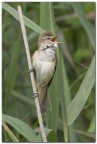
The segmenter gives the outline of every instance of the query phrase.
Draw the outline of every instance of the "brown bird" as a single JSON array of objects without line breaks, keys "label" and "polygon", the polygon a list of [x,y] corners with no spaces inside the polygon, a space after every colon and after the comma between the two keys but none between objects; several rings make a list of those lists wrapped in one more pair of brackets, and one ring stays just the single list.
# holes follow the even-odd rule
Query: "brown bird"
[{"label": "brown bird", "polygon": [[37,90],[39,94],[39,100],[41,108],[42,113],[44,113],[48,108],[50,109],[52,108],[51,105],[50,99],[48,95],[48,88],[54,76],[56,65],[56,60],[55,51],[58,46],[58,43],[61,43],[59,42],[57,42],[56,39],[59,35],[58,36],[54,36],[51,32],[45,32],[39,36],[38,43],[38,50],[34,52],[33,56],[32,57],[32,64],[34,72],[36,85]]}]

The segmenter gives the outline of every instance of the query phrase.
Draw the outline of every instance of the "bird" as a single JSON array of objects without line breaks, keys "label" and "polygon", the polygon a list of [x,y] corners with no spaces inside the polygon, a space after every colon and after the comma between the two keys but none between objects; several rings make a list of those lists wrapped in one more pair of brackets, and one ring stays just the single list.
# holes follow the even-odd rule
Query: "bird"
[{"label": "bird", "polygon": [[48,94],[48,89],[51,83],[55,73],[56,67],[56,48],[58,48],[58,44],[61,43],[56,40],[59,35],[55,36],[54,35],[52,32],[45,32],[41,34],[40,35],[38,39],[38,48],[34,53],[32,56],[31,60],[34,74],[36,87],[37,89],[37,93],[38,91],[39,97],[38,95],[41,111],[43,113],[44,113],[48,110],[52,110],[52,107],[49,95]]}]

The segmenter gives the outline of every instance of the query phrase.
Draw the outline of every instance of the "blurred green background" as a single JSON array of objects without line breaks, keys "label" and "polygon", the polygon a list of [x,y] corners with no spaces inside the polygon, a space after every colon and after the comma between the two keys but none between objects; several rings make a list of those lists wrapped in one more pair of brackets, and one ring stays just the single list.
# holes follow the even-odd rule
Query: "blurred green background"
[{"label": "blurred green background", "polygon": [[95,58],[93,59],[95,52],[95,23],[96,3],[92,2],[71,3],[63,2],[56,2],[52,3],[46,2],[10,2],[6,3],[2,3],[2,109],[3,117],[2,142],[41,142],[41,139],[34,100],[32,97],[33,94],[30,77],[28,71],[28,65],[19,21],[17,21],[18,17],[17,10],[17,5],[21,5],[23,13],[26,17],[25,22],[30,50],[31,56],[37,48],[37,41],[40,33],[44,31],[51,31],[55,34],[62,34],[59,39],[63,44],[57,51],[57,60],[58,58],[57,68],[54,79],[50,87],[49,91],[52,104],[52,112],[47,112],[46,116],[43,116],[47,137],[49,142],[95,142],[95,88],[94,84],[95,78]]}]

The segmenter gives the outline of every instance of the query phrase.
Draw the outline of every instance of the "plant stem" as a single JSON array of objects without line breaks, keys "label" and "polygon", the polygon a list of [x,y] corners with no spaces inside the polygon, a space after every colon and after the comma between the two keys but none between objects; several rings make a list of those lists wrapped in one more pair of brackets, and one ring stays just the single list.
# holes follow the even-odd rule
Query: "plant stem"
[{"label": "plant stem", "polygon": [[64,138],[65,142],[69,142],[69,127],[65,125],[64,126]]},{"label": "plant stem", "polygon": [[19,142],[19,141],[16,137],[8,127],[6,123],[3,121],[2,120],[2,124],[4,128],[9,135],[10,137],[13,141],[14,142]]},{"label": "plant stem", "polygon": [[[26,53],[28,62],[29,69],[32,69],[32,67],[30,55],[29,49],[28,42],[26,34],[26,29],[25,28],[23,16],[21,6],[16,7],[18,8],[18,10],[20,21],[22,33],[25,46]],[[35,97],[35,101],[37,110],[37,114],[40,127],[40,129],[42,137],[43,142],[47,142],[47,140],[45,130],[43,123],[42,114],[41,113],[40,106],[39,102],[38,97]],[[33,71],[31,72],[30,73],[31,81],[32,85],[33,93],[37,93],[37,91],[35,83],[34,75]]]}]

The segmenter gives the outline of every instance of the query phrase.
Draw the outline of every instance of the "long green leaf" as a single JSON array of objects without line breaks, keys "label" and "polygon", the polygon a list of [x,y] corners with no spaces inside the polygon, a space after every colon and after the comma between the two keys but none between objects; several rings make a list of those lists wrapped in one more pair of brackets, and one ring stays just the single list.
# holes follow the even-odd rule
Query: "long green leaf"
[{"label": "long green leaf", "polygon": [[93,88],[93,87],[95,80],[95,55],[90,66],[88,70],[82,83],[81,84],[81,85],[76,95],[72,101],[69,105],[67,110],[68,116],[68,125],[72,124],[74,121],[78,116],[82,110],[88,98],[92,88]]},{"label": "long green leaf", "polygon": [[[62,81],[63,79],[62,74],[64,75],[64,74],[63,70],[61,74],[60,68],[62,67],[60,67],[61,63],[60,58],[63,56],[61,55],[60,57],[59,52],[59,50],[57,50],[57,54],[58,60],[57,65],[58,63],[59,67],[57,67],[56,75],[55,79],[54,84],[52,88],[53,88],[53,91],[55,90],[58,93],[53,92],[55,93],[53,93],[52,101],[54,105],[55,104],[52,112],[52,115],[49,115],[49,117],[47,117],[48,123],[50,127],[51,125],[50,129],[51,127],[53,128],[55,124],[55,122],[53,123],[52,121],[54,121],[55,118],[57,117],[54,117],[58,115],[55,115],[57,110],[56,107],[57,102],[55,103],[55,98],[56,98],[58,97],[54,96],[56,94],[57,95],[57,93],[62,97],[61,98],[62,113],[63,117],[63,125],[64,133],[65,141],[68,141],[68,129],[67,122],[68,124],[67,119],[66,104],[66,96],[65,98],[63,94],[64,92],[62,91],[62,87],[64,90]],[[55,34],[56,29],[54,28],[56,28],[55,21],[54,11],[53,7],[53,3],[49,3],[49,8],[50,16],[49,14],[50,18],[50,25],[49,23],[52,32]],[[61,89],[61,91],[59,94],[58,91],[57,87],[56,90],[54,87],[56,87],[56,83],[60,83],[58,87],[60,87],[59,89]],[[65,95],[67,96],[68,99],[70,96]],[[69,91],[67,88],[68,93],[69,95]],[[59,74],[60,72],[60,76]],[[64,65],[63,66],[64,68]],[[52,116],[52,119],[51,118]],[[51,123],[50,121],[51,120]]]},{"label": "long green leaf", "polygon": [[49,6],[49,2],[41,2],[40,5],[40,26],[47,31],[51,31],[51,27],[50,16]]},{"label": "long green leaf", "polygon": [[19,33],[16,44],[14,47],[13,53],[12,56],[11,61],[8,72],[8,78],[6,84],[6,90],[5,99],[5,103],[3,104],[5,104],[4,108],[6,111],[6,107],[9,105],[7,105],[11,95],[12,91],[14,87],[17,76],[17,74],[18,70],[17,72],[18,66],[18,60],[20,53],[20,44],[21,42],[20,33]]},{"label": "long green leaf", "polygon": [[94,115],[90,123],[88,130],[88,132],[93,133],[94,133],[96,129],[95,122],[95,115]]},{"label": "long green leaf", "polygon": [[35,109],[35,103],[33,99],[25,96],[24,95],[19,93],[15,91],[12,91],[12,95],[17,99],[23,103],[25,103],[31,106],[32,106],[33,109]]},{"label": "long green leaf", "polygon": [[51,26],[51,30],[55,35],[56,30],[55,17],[54,12],[54,8],[53,3],[49,2],[49,6],[50,16],[50,22]]},{"label": "long green leaf", "polygon": [[[68,77],[64,74],[66,74],[64,70],[66,69],[64,69],[63,60],[62,54],[60,51],[59,56],[60,58],[58,62],[58,74],[60,74],[59,79],[59,89],[61,89],[60,93],[59,91],[61,105],[62,115],[62,119],[64,134],[64,141],[67,142],[69,141],[69,130],[68,123],[67,110],[67,106],[70,100],[70,93],[69,89],[67,89],[69,88],[67,84],[67,81],[64,81],[64,77]],[[68,92],[66,93],[64,89],[66,88],[66,86],[67,88],[66,90]]]},{"label": "long green leaf", "polygon": [[37,137],[37,135],[36,135],[31,127],[22,121],[17,118],[3,114],[3,118],[2,116],[3,120],[4,121],[9,124],[15,129],[29,141],[31,142],[35,142],[35,140]]},{"label": "long green leaf", "polygon": [[[56,131],[57,129],[57,125],[58,121],[57,123],[58,115],[58,105],[59,107],[57,97],[57,92],[56,79],[54,79],[51,86],[50,87],[49,94],[50,92],[50,97],[52,105],[52,111],[47,113],[47,124],[48,128],[50,128]],[[54,23],[53,20],[54,22],[53,15],[53,11],[52,13],[53,9],[52,11],[53,7],[52,8],[51,3],[47,2],[41,2],[40,5],[40,23],[41,27],[42,27],[47,31],[52,31],[53,33],[55,32],[54,25],[52,28],[52,23]]]},{"label": "long green leaf", "polygon": [[[55,132],[51,129],[45,128],[46,136],[47,136],[47,140],[49,143],[51,139],[51,142],[55,142],[56,141],[55,136],[56,136],[56,132]],[[42,142],[41,134],[39,134],[36,139],[35,142]],[[52,139],[52,137],[53,137],[53,138]]]},{"label": "long green leaf", "polygon": [[57,122],[58,117],[59,107],[58,99],[58,95],[57,82],[56,84],[57,80],[57,71],[54,78],[54,79],[50,87],[50,88],[49,92],[52,105],[52,111],[49,111],[47,114],[47,126],[55,131],[57,130],[58,120]]},{"label": "long green leaf", "polygon": [[[28,18],[24,16],[24,22],[26,26],[30,28],[39,33],[41,33],[45,31],[38,25],[32,21]],[[6,3],[2,3],[2,5],[3,9],[4,9],[8,12],[16,19],[19,21],[18,11],[13,8],[7,4]]]},{"label": "long green leaf", "polygon": [[76,2],[73,2],[72,5],[75,11],[78,15],[78,17],[81,23],[85,29],[87,33],[91,43],[93,45],[94,51],[96,47],[96,40],[95,35],[95,31],[93,27],[86,16],[85,15],[84,11],[80,3],[78,2],[74,3]]}]

